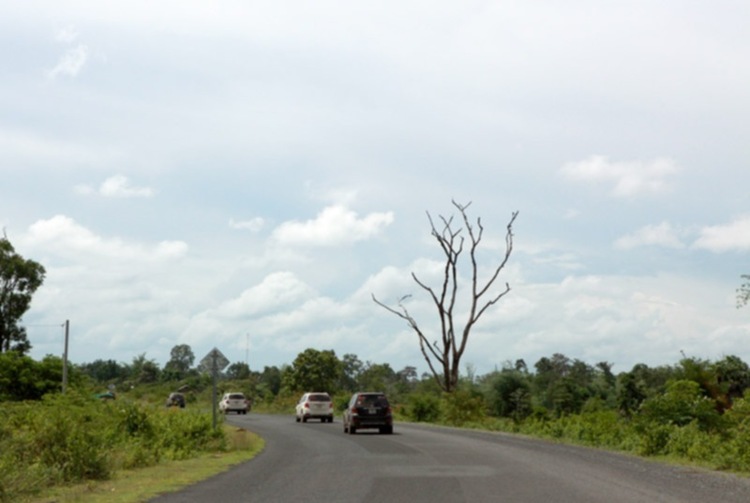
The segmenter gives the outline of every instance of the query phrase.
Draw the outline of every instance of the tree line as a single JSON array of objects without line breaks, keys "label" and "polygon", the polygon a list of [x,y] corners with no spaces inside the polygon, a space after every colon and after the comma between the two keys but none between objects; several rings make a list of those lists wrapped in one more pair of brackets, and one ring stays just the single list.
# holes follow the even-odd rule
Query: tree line
[{"label": "tree line", "polygon": [[[541,358],[529,367],[523,359],[505,362],[500,368],[483,375],[474,375],[470,366],[459,378],[456,391],[479,400],[482,408],[487,415],[521,421],[530,417],[559,417],[594,410],[612,410],[626,418],[645,412],[643,407],[653,413],[655,404],[666,395],[676,398],[675,383],[683,383],[681,398],[690,403],[700,401],[706,415],[720,416],[750,389],[750,366],[738,356],[730,355],[714,361],[685,356],[673,365],[649,366],[643,363],[635,364],[632,369],[614,374],[611,363],[603,361],[593,364],[558,353]],[[438,398],[446,394],[429,373],[418,374],[416,367],[410,365],[396,371],[387,363],[364,362],[356,355],[348,353],[339,358],[334,351],[308,348],[297,355],[292,363],[280,366],[267,366],[260,370],[251,370],[245,362],[234,362],[220,375],[223,380],[241,382],[253,393],[256,401],[271,402],[279,398],[307,391],[326,391],[334,395],[366,390],[387,392],[395,403],[412,404],[418,397],[431,396]],[[173,382],[175,386],[207,379],[193,364],[194,356],[189,345],[176,345],[171,352],[171,359],[162,367],[140,354],[129,364],[100,360],[75,366],[76,373],[102,386],[167,382]],[[675,422],[690,422],[694,413],[673,418]]]}]

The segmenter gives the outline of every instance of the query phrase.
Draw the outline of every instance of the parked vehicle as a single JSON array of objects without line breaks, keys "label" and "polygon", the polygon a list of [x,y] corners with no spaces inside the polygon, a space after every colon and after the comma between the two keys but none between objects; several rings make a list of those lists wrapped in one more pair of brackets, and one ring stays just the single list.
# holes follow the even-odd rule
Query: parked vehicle
[{"label": "parked vehicle", "polygon": [[222,413],[227,414],[232,411],[238,414],[246,414],[250,407],[250,403],[242,392],[230,392],[223,395],[219,403],[219,408]]},{"label": "parked vehicle", "polygon": [[186,403],[184,395],[181,393],[174,392],[170,393],[166,401],[166,407],[175,407],[184,408]]},{"label": "parked vehicle", "polygon": [[385,394],[381,392],[359,392],[353,394],[343,414],[343,427],[345,433],[354,434],[360,429],[378,429],[381,434],[393,434],[393,427],[392,410]]},{"label": "parked vehicle", "polygon": [[112,400],[116,399],[116,395],[112,390],[100,393],[97,393],[94,397],[103,401],[108,400]]},{"label": "parked vehicle", "polygon": [[323,422],[333,423],[334,414],[333,401],[327,392],[309,392],[302,395],[295,408],[296,422],[307,422],[308,419],[314,418],[319,419]]}]

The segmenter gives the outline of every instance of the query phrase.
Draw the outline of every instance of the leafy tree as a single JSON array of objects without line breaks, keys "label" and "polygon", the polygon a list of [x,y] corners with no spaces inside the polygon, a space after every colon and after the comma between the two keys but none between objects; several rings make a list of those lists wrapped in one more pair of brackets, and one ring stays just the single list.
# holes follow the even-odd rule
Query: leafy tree
[{"label": "leafy tree", "polygon": [[[473,225],[466,212],[471,203],[464,205],[451,201],[462,217],[457,229],[453,217],[439,217],[440,225],[436,224],[431,215],[427,213],[431,228],[431,235],[435,238],[445,257],[442,282],[438,288],[429,287],[412,272],[411,277],[419,287],[428,293],[437,311],[440,328],[440,342],[431,342],[435,339],[424,331],[403,303],[410,295],[400,298],[397,308],[390,307],[372,295],[374,302],[405,321],[417,336],[421,352],[435,379],[446,393],[454,391],[458,385],[460,363],[473,328],[487,310],[501,300],[511,290],[508,283],[497,291],[493,286],[510,258],[513,246],[513,224],[519,212],[513,212],[509,222],[506,227],[505,252],[501,255],[499,264],[493,269],[487,278],[480,280],[480,268],[476,256],[483,236],[484,228],[479,217]],[[468,258],[471,282],[469,290],[468,311],[465,324],[461,327],[456,324],[456,307],[459,288],[459,265],[465,242],[465,235],[468,235]]]},{"label": "leafy tree", "polygon": [[670,366],[664,365],[656,367],[650,367],[643,363],[635,364],[631,371],[635,378],[643,387],[649,397],[658,394],[663,393],[666,387],[667,382],[671,380],[677,379],[677,372],[675,368]]},{"label": "leafy tree", "polygon": [[616,402],[618,411],[624,416],[629,417],[637,412],[642,402],[648,397],[643,382],[638,380],[636,376],[633,372],[627,372],[621,374],[618,378],[616,389]]},{"label": "leafy tree", "polygon": [[725,401],[730,407],[735,399],[742,398],[745,392],[750,386],[750,367],[745,362],[735,355],[730,355],[712,365],[718,383],[722,391],[725,395]]},{"label": "leafy tree", "polygon": [[519,371],[510,369],[497,373],[491,381],[491,391],[489,402],[492,413],[500,417],[510,417],[516,420],[520,420],[531,414],[531,385],[527,375]]},{"label": "leafy tree", "polygon": [[[15,401],[26,400],[39,400],[47,393],[60,393],[62,385],[62,358],[54,356],[47,355],[42,361],[38,362],[27,356],[15,351],[0,353],[0,400],[11,400]],[[69,379],[70,384],[77,384],[81,382],[80,373],[70,368]]]},{"label": "leafy tree", "polygon": [[161,370],[158,365],[154,360],[146,359],[145,353],[142,353],[134,358],[131,367],[131,378],[140,383],[151,383],[158,382],[160,378]]},{"label": "leafy tree", "polygon": [[640,411],[641,417],[662,424],[672,424],[678,426],[684,426],[695,421],[702,430],[709,430],[714,428],[719,424],[720,416],[716,409],[714,401],[705,396],[697,382],[683,379],[668,382],[665,393],[647,399],[642,405]]},{"label": "leafy tree", "polygon": [[341,360],[342,364],[342,372],[340,385],[342,389],[351,392],[353,392],[357,390],[359,386],[359,378],[364,366],[363,362],[355,355],[347,353],[349,354],[344,354]]},{"label": "leafy tree", "polygon": [[7,236],[0,237],[0,352],[15,351],[25,355],[32,347],[28,341],[25,328],[18,325],[22,317],[29,308],[34,293],[43,283],[46,271],[42,265],[29,259],[25,259],[16,253]]},{"label": "leafy tree", "polygon": [[681,379],[692,380],[699,384],[705,395],[715,398],[719,395],[718,385],[713,367],[710,361],[693,357],[689,358],[686,357],[681,359],[676,369],[677,379]]},{"label": "leafy tree", "polygon": [[112,359],[106,360],[98,359],[90,363],[82,364],[78,367],[82,373],[89,376],[97,382],[102,383],[121,380],[126,378],[130,373],[130,369],[127,365],[121,364]]},{"label": "leafy tree", "polygon": [[342,363],[336,356],[333,350],[320,351],[312,348],[308,348],[297,356],[288,371],[283,376],[283,383],[289,390],[301,392],[312,391],[325,391],[331,393],[335,392],[342,370]]},{"label": "leafy tree", "polygon": [[180,344],[173,347],[170,353],[170,359],[166,364],[164,370],[173,373],[179,379],[185,376],[191,368],[195,360],[195,356],[190,346],[186,344]]},{"label": "leafy tree", "polygon": [[259,387],[267,390],[274,396],[278,395],[281,389],[282,383],[282,372],[277,366],[265,366],[259,377]]},{"label": "leafy tree", "polygon": [[393,387],[397,380],[396,374],[389,364],[373,364],[368,362],[365,368],[361,373],[359,377],[359,388],[365,391],[383,391],[390,395],[393,395]]},{"label": "leafy tree", "polygon": [[229,366],[226,371],[226,376],[230,379],[235,379],[239,380],[244,379],[248,379],[251,374],[249,367],[245,362],[237,362],[230,365]]}]

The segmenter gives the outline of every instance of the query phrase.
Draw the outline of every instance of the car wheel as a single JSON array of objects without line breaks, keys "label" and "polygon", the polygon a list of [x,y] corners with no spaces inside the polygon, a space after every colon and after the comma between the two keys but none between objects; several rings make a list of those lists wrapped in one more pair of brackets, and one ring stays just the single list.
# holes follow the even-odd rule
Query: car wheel
[{"label": "car wheel", "polygon": [[350,426],[349,429],[349,434],[354,435],[356,432],[356,428],[352,426]]},{"label": "car wheel", "polygon": [[300,417],[296,415],[295,416],[295,422],[299,423],[300,421]]},{"label": "car wheel", "polygon": [[303,423],[306,423],[307,421],[307,417],[303,417],[302,420]]}]

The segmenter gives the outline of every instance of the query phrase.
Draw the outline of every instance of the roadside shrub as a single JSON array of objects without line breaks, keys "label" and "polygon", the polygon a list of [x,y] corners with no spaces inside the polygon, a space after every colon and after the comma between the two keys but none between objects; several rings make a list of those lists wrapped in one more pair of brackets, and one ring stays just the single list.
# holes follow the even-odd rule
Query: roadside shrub
[{"label": "roadside shrub", "polygon": [[666,455],[666,447],[672,433],[677,427],[673,425],[665,424],[654,424],[652,423],[639,428],[640,441],[637,447],[637,453],[641,455],[649,456]]},{"label": "roadside shrub", "polygon": [[640,416],[651,422],[663,425],[669,425],[684,426],[695,421],[703,431],[720,427],[721,417],[716,409],[716,402],[702,395],[699,384],[694,381],[686,380],[669,381],[665,393],[648,399],[644,401],[639,412]]},{"label": "roadside shrub", "polygon": [[451,393],[447,393],[443,396],[442,405],[444,419],[449,425],[460,426],[470,423],[481,423],[486,416],[486,405],[483,397],[464,390],[458,390]]},{"label": "roadside shrub", "polygon": [[4,402],[0,408],[0,501],[18,501],[22,495],[29,495],[51,486],[109,478],[115,470],[122,468],[139,468],[153,465],[164,459],[185,459],[200,452],[226,449],[226,441],[223,429],[213,430],[211,414],[181,409],[170,409],[118,399],[104,402],[94,399],[88,395],[72,391],[65,395],[46,396],[41,402]]},{"label": "roadside shrub", "polygon": [[410,420],[418,422],[436,422],[440,416],[440,401],[438,397],[432,394],[422,393],[416,393],[409,396],[409,398],[406,409],[406,415]]}]

